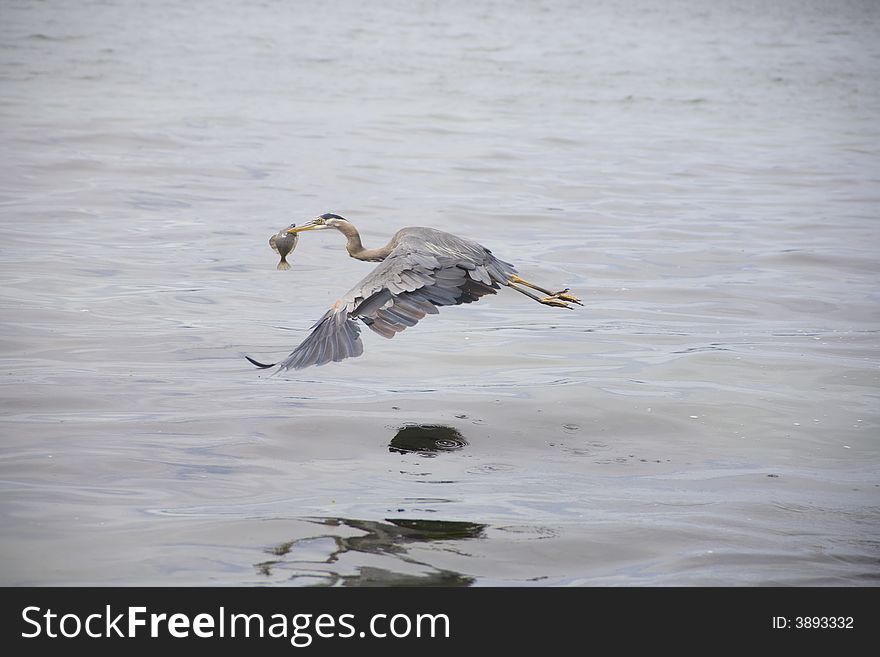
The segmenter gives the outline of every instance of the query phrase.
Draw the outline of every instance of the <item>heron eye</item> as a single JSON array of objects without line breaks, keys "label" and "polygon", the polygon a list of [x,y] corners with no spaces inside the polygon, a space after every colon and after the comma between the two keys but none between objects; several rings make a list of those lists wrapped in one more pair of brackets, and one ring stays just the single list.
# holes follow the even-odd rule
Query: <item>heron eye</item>
[{"label": "heron eye", "polygon": [[318,217],[315,221],[317,225],[323,225],[326,223],[323,217]]}]

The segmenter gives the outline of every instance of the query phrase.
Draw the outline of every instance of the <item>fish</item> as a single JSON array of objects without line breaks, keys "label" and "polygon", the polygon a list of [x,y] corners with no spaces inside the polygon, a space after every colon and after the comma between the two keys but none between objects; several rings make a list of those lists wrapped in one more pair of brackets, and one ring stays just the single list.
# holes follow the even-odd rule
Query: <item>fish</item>
[{"label": "fish", "polygon": [[273,250],[277,252],[280,256],[280,260],[277,266],[277,270],[286,270],[290,269],[290,264],[286,261],[286,256],[295,249],[299,238],[297,234],[288,232],[289,229],[295,227],[295,223],[281,230],[269,238],[269,244]]}]

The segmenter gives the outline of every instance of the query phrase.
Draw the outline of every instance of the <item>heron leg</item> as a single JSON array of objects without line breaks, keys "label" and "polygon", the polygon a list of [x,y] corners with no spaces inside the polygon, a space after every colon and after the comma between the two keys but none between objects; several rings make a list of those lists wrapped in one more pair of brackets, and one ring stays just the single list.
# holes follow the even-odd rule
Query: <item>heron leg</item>
[{"label": "heron leg", "polygon": [[[544,293],[551,299],[557,299],[566,302],[574,303],[579,305],[583,305],[580,299],[568,293],[569,287],[557,292],[553,292],[523,279],[516,275],[512,275],[508,284],[513,283],[526,286]],[[517,290],[522,292],[524,290]]]},{"label": "heron leg", "polygon": [[531,298],[540,303],[551,306],[572,309],[570,305],[556,296],[548,296],[542,297],[509,281],[507,285],[512,289]]}]

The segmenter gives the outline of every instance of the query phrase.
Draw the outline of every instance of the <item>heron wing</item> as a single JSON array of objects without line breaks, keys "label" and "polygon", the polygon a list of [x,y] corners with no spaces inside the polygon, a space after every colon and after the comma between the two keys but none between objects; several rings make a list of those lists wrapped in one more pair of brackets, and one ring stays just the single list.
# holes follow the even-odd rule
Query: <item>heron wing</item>
[{"label": "heron wing", "polygon": [[415,324],[428,314],[438,314],[437,307],[473,302],[488,294],[495,294],[515,271],[513,266],[496,258],[479,244],[431,229],[419,229],[433,234],[402,235],[398,245],[378,266],[323,315],[313,327],[312,333],[279,365],[279,369],[300,369],[313,365],[320,365],[361,355],[363,351],[358,320],[383,337],[389,338]]}]

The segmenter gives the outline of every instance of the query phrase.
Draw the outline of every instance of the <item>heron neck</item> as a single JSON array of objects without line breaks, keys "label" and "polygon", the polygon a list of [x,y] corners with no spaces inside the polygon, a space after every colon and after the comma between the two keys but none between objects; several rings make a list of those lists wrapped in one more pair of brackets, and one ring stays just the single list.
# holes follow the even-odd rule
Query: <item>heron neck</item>
[{"label": "heron neck", "polygon": [[346,247],[350,256],[356,259],[364,261],[383,261],[391,251],[391,243],[383,247],[376,249],[369,249],[364,247],[357,229],[348,224],[337,225],[338,230],[344,234],[347,240]]}]

